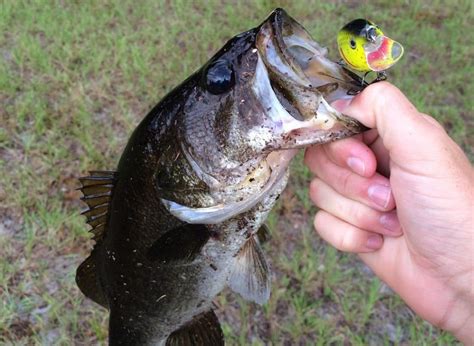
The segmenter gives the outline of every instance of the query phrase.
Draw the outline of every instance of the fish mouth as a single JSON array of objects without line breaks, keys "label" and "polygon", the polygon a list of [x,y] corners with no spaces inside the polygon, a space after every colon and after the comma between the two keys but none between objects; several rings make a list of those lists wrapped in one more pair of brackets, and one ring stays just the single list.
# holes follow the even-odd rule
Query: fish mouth
[{"label": "fish mouth", "polygon": [[337,99],[347,97],[348,91],[356,92],[363,88],[359,78],[338,64],[326,58],[328,51],[311,38],[308,32],[282,9],[275,9],[258,29],[256,47],[259,57],[253,87],[255,93],[266,111],[267,116],[274,122],[274,130],[284,135],[289,140],[281,147],[294,148],[304,147],[311,144],[322,143],[356,134],[367,129],[357,121],[338,112],[329,103]]},{"label": "fish mouth", "polygon": [[395,64],[402,57],[404,50],[403,46],[396,41],[384,35],[380,35],[375,38],[374,42],[369,42],[364,45],[364,50],[369,67],[374,71],[378,72],[386,70]]}]

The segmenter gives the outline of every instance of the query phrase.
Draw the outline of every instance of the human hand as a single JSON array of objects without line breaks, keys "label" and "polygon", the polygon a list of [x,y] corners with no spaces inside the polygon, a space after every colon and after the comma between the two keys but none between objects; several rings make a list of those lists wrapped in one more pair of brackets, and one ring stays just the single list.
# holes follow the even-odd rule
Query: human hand
[{"label": "human hand", "polygon": [[450,331],[467,344],[474,343],[474,289],[473,284],[474,227],[473,222],[474,200],[474,171],[464,153],[433,118],[418,112],[400,91],[389,83],[379,82],[370,86],[351,100],[338,100],[332,105],[372,129],[361,135],[332,143],[307,149],[304,160],[316,177],[310,184],[310,197],[321,210],[316,214],[314,225],[321,237],[340,250],[358,253],[364,262],[384,281],[397,292],[416,313],[433,324]]}]

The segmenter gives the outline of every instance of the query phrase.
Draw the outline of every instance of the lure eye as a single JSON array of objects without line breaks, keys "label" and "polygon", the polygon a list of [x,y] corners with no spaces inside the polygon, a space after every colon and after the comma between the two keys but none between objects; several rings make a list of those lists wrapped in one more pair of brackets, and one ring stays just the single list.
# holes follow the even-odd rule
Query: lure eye
[{"label": "lure eye", "polygon": [[206,89],[211,93],[216,95],[224,93],[230,90],[234,86],[235,82],[235,77],[234,72],[231,65],[228,61],[221,59],[213,62],[208,66],[205,72],[204,79]]},{"label": "lure eye", "polygon": [[367,30],[366,35],[367,40],[371,42],[375,42],[377,36],[376,31],[374,27],[371,27]]},{"label": "lure eye", "polygon": [[356,47],[356,43],[354,39],[352,37],[350,40],[350,47],[353,49],[357,48]]}]

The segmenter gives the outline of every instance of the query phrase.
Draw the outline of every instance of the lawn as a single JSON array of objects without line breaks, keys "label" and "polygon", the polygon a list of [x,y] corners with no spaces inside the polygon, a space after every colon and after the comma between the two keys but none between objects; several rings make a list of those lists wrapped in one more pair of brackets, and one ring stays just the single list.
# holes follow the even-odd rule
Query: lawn
[{"label": "lawn", "polygon": [[[94,169],[114,169],[130,133],[146,113],[171,89],[198,68],[231,37],[260,23],[273,8],[281,6],[306,27],[317,41],[330,47],[332,56],[336,60],[335,39],[337,30],[349,20],[360,17],[370,18],[405,46],[405,56],[389,75],[390,80],[404,91],[417,107],[437,118],[473,160],[473,97],[472,68],[473,44],[470,32],[474,18],[471,1],[333,1],[155,1],[27,1],[3,0],[0,6],[0,344],[104,344],[107,339],[107,311],[83,297],[74,283],[75,268],[87,255],[92,245],[85,221],[79,214],[85,206],[80,202],[77,178]],[[228,291],[218,298],[218,312],[229,344],[256,344],[451,345],[457,343],[454,338],[417,318],[391,290],[381,282],[353,255],[343,254],[325,245],[314,233],[311,222],[315,211],[306,194],[311,175],[302,164],[301,157],[293,164],[291,182],[268,220],[273,238],[264,246],[274,273],[271,301],[263,308],[246,302]]]}]

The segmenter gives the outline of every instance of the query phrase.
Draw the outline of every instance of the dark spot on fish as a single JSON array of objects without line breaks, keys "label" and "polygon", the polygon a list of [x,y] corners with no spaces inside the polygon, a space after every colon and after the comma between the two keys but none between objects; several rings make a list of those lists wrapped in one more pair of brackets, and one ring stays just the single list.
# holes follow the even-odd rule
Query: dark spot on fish
[{"label": "dark spot on fish", "polygon": [[210,267],[215,271],[217,271],[217,267],[212,263],[210,263]]},{"label": "dark spot on fish", "polygon": [[251,178],[250,177],[249,182],[251,182],[255,181],[255,178]]},{"label": "dark spot on fish", "polygon": [[205,302],[205,300],[201,300],[196,306],[196,308],[200,308]]},{"label": "dark spot on fish", "polygon": [[219,232],[215,231],[211,231],[209,232],[210,238],[211,238],[215,240],[219,240],[220,239],[220,235],[221,235]]}]

